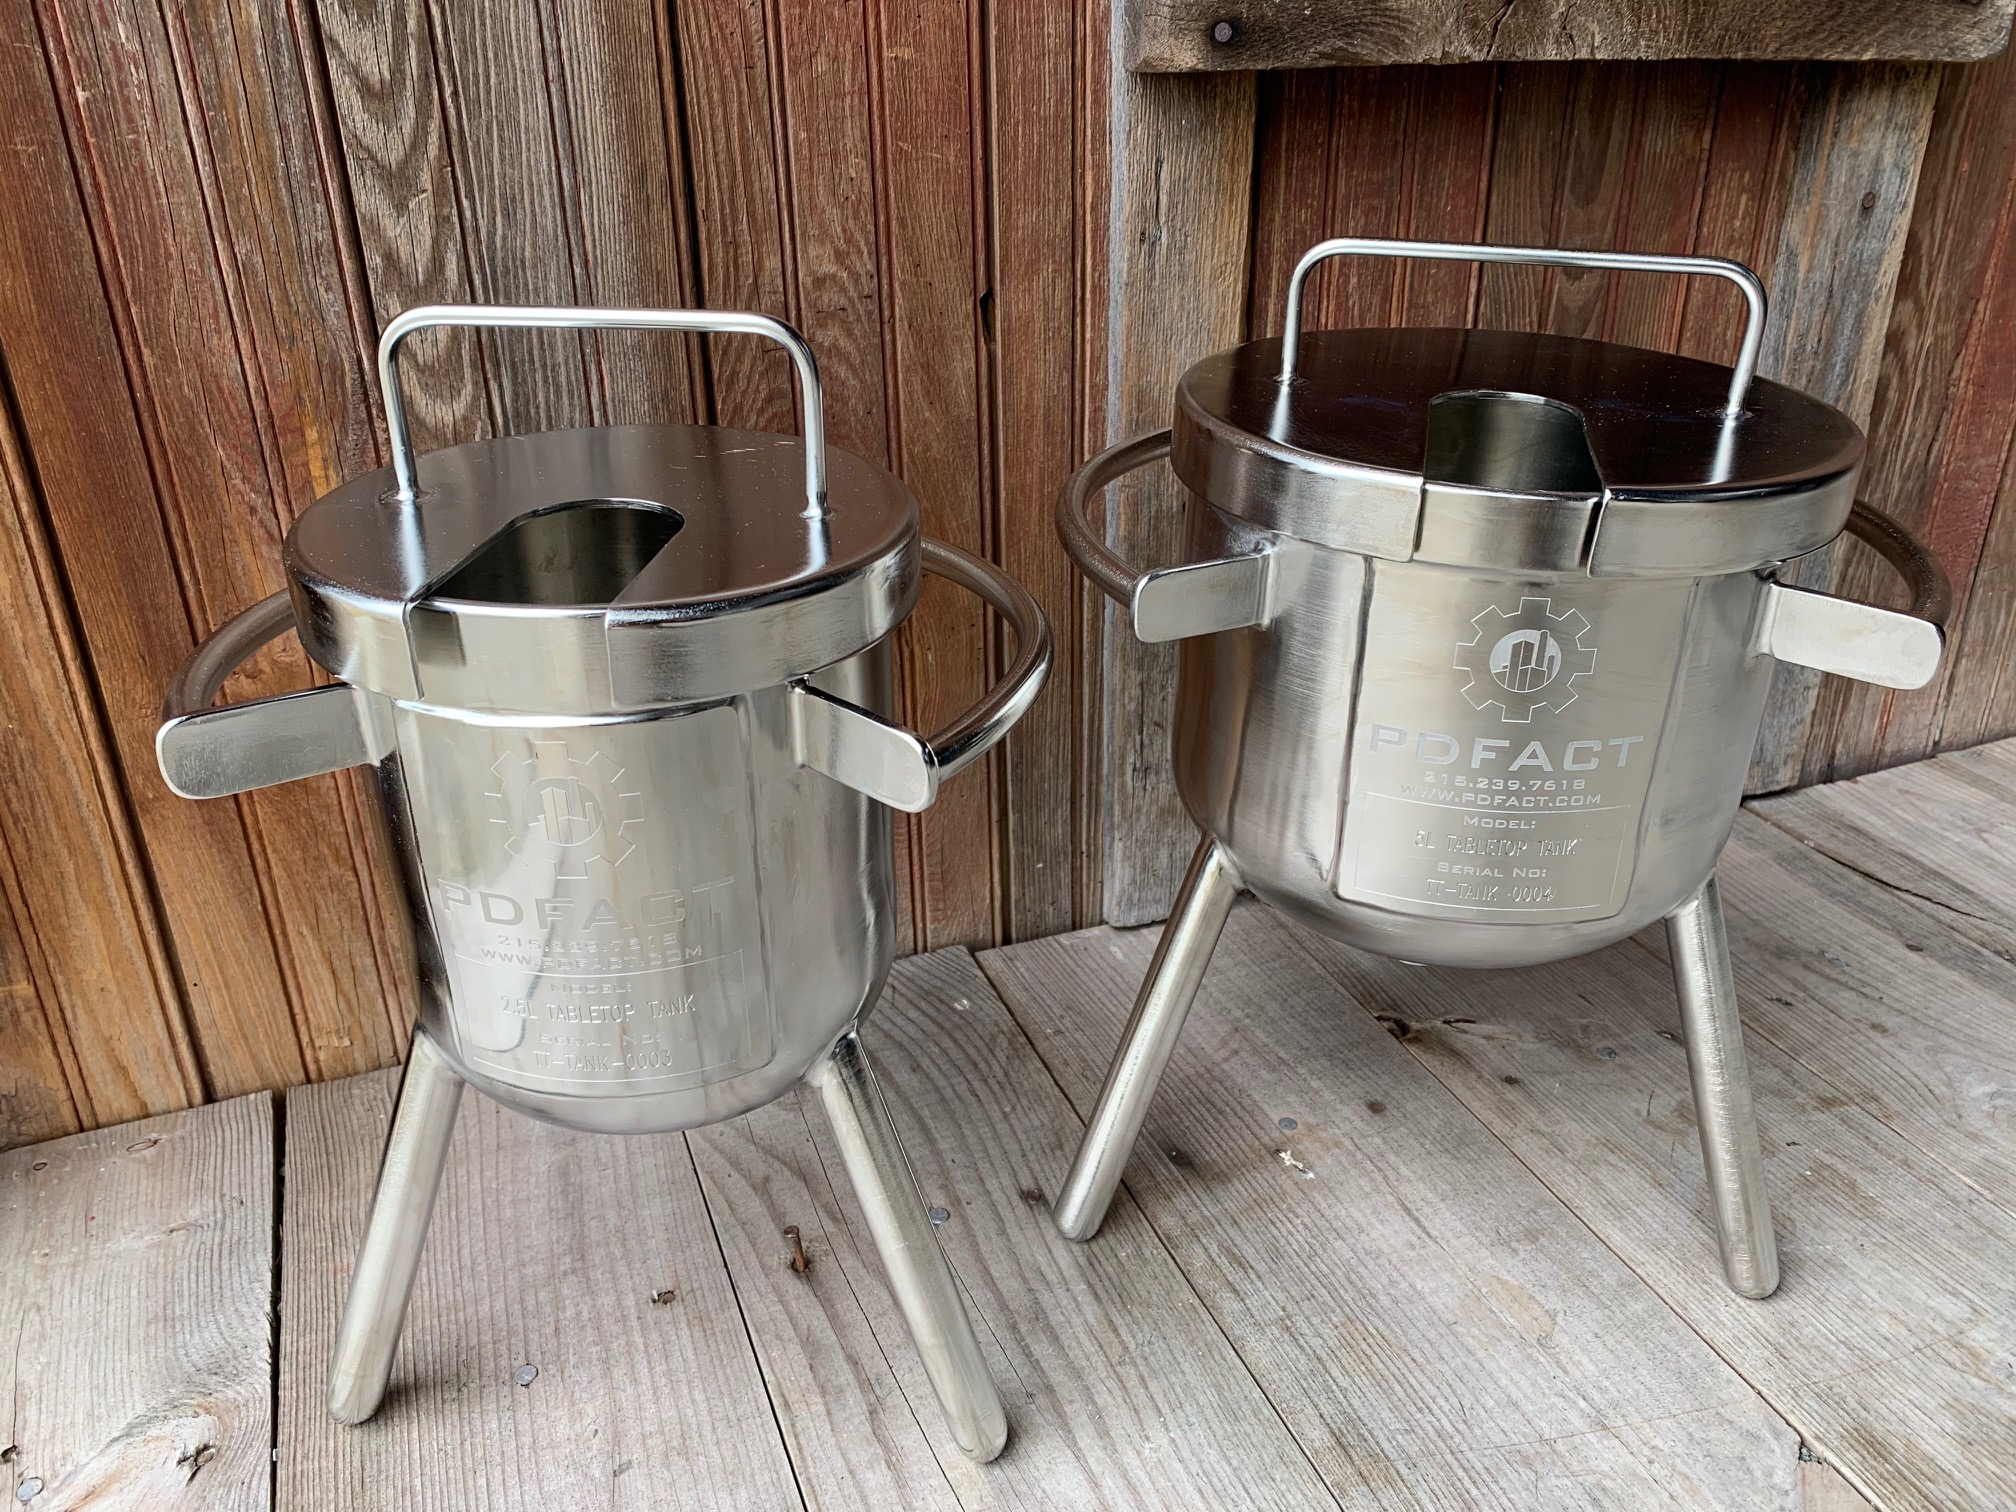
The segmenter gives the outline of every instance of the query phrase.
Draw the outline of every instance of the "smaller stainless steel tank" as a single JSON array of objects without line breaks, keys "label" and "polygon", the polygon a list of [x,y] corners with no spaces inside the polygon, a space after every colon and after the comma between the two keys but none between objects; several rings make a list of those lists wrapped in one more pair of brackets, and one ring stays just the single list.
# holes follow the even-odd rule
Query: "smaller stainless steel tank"
[{"label": "smaller stainless steel tank", "polygon": [[[164,776],[184,796],[214,797],[358,764],[373,763],[401,863],[420,977],[421,1019],[336,1354],[331,1408],[347,1422],[369,1417],[382,1394],[463,1083],[529,1115],[583,1130],[620,1133],[686,1129],[742,1115],[808,1080],[820,1089],[896,1290],[962,1447],[990,1459],[1005,1442],[1005,1419],[855,1036],[893,962],[891,809],[923,810],[949,778],[997,743],[1037,696],[1051,661],[1049,626],[1030,595],[993,567],[919,534],[915,500],[888,471],[825,444],[814,356],[794,331],[767,316],[705,312],[437,307],[406,312],[385,331],[379,361],[394,465],[345,484],[303,512],[285,542],[289,590],[246,612],[198,650],[171,691],[157,746]],[[804,436],[673,425],[607,427],[490,439],[414,458],[404,420],[396,357],[408,334],[434,325],[639,328],[755,334],[784,345],[799,372]],[[890,637],[915,604],[922,572],[946,576],[991,603],[1013,626],[1019,656],[999,685],[951,727],[925,740],[895,723]],[[291,629],[336,684],[251,704],[209,708],[225,677],[260,644]]]},{"label": "smaller stainless steel tank", "polygon": [[[1174,430],[1108,450],[1073,477],[1057,513],[1066,548],[1090,578],[1127,608],[1139,639],[1182,642],[1173,741],[1177,790],[1205,834],[1056,1215],[1074,1239],[1095,1233],[1232,900],[1241,886],[1310,927],[1364,949],[1417,962],[1485,968],[1543,963],[1604,946],[1663,918],[1672,932],[1703,1136],[1732,1286],[1765,1296],[1777,1277],[1713,871],[1736,814],[1778,660],[1905,689],[1928,682],[1939,663],[1947,589],[1935,563],[1901,527],[1854,502],[1862,432],[1831,405],[1755,376],[1764,293],[1748,268],[1707,259],[1343,239],[1313,247],[1290,279],[1285,335],[1202,359],[1179,382]],[[1734,369],[1631,347],[1522,332],[1430,329],[1299,331],[1302,287],[1324,258],[1363,254],[1705,274],[1736,282],[1750,311]],[[1114,557],[1084,517],[1091,496],[1126,472],[1167,455],[1188,493],[1185,561],[1147,574]],[[1830,544],[1845,528],[1881,550],[1912,584],[1911,614],[1847,602],[1777,581],[1780,564]]]}]

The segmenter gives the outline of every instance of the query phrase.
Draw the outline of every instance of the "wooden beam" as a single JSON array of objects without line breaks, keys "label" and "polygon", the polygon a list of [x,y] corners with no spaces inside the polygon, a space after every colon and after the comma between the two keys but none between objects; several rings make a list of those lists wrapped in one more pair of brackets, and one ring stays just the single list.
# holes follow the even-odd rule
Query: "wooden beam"
[{"label": "wooden beam", "polygon": [[[1245,326],[1255,121],[1253,81],[1248,77],[1179,78],[1133,75],[1121,67],[1117,37],[1111,59],[1111,164],[1106,285],[1108,299],[1106,439],[1112,442],[1168,426],[1172,416],[1176,381],[1191,363],[1240,340]],[[1169,749],[1176,657],[1173,645],[1144,646],[1134,640],[1124,617],[1108,606],[1104,613],[1103,703],[1100,726],[1104,916],[1111,923],[1138,924],[1165,914],[1194,838],[1172,783]],[[1122,556],[1144,569],[1174,560],[1180,538],[1183,493],[1165,470],[1133,475],[1108,494],[1106,536]]]},{"label": "wooden beam", "polygon": [[1908,0],[1845,0],[1819,7],[1796,0],[1693,0],[1652,6],[1640,0],[1318,0],[1129,0],[1126,53],[1130,67],[1147,72],[1183,72],[1479,62],[1690,59],[1973,60],[1992,56],[2008,44],[2012,16],[2011,0],[1953,4]]},{"label": "wooden beam", "polygon": [[[1866,426],[1875,400],[1879,368],[1937,94],[1937,73],[1922,65],[1837,65],[1802,70],[1796,104],[1800,125],[1787,209],[1774,259],[1764,277],[1771,302],[1759,372],[1820,397]],[[1810,669],[1781,665],[1776,668],[1747,784],[1750,793],[1780,790],[1798,781],[1822,675]],[[1802,558],[1786,580],[1830,586],[1838,553],[1830,548]]]},{"label": "wooden beam", "polygon": [[[2000,379],[2016,366],[2016,53],[1988,65],[1942,70],[1935,114],[1906,245],[1871,426],[1871,452],[1862,487],[1867,500],[1919,533],[1947,569],[1956,597],[1948,653],[1937,680],[1924,689],[1901,693],[1835,679],[1823,683],[1804,754],[1803,782],[1826,782],[2016,730],[2016,692],[2005,672],[2016,644],[2007,581],[2016,492],[2007,466],[2016,433],[2016,386]],[[1845,552],[1834,591],[1887,605],[1900,602],[1894,572],[1870,552]]]}]

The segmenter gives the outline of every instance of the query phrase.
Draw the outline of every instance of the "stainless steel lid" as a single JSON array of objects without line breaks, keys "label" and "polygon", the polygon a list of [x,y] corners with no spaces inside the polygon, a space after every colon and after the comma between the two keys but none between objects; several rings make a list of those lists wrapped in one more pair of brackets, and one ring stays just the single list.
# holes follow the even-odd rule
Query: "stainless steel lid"
[{"label": "stainless steel lid", "polygon": [[[1752,297],[1752,329],[1736,369],[1641,348],[1525,332],[1434,329],[1338,330],[1251,342],[1196,363],[1179,382],[1171,457],[1178,476],[1194,491],[1227,512],[1304,540],[1382,557],[1537,570],[1585,569],[1597,576],[1695,575],[1757,568],[1826,545],[1845,525],[1864,445],[1860,429],[1840,411],[1792,388],[1750,376],[1763,311],[1761,291]],[[1321,257],[1358,251],[1711,273],[1756,283],[1747,270],[1713,260],[1543,252],[1539,250],[1342,241],[1313,248],[1291,284],[1291,323],[1299,311],[1301,280]]]},{"label": "stainless steel lid", "polygon": [[[918,510],[905,485],[874,463],[823,446],[816,367],[794,332],[766,318],[677,313],[460,309],[409,312],[387,332],[382,364],[395,464],[340,486],[304,512],[288,535],[285,555],[302,643],[337,678],[390,696],[480,711],[612,715],[769,687],[857,653],[892,631],[914,606],[919,584]],[[399,337],[429,324],[600,324],[622,323],[677,329],[752,329],[783,342],[797,359],[808,421],[804,438],[718,427],[621,425],[479,441],[414,458],[406,442],[394,360]]]}]

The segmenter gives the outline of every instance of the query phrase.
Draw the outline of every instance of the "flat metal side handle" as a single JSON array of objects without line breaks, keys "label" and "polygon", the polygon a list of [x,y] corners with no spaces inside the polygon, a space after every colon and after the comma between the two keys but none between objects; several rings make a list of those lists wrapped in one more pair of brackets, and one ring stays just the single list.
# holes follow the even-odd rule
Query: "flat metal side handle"
[{"label": "flat metal side handle", "polygon": [[399,500],[410,503],[416,496],[416,467],[397,369],[398,351],[407,337],[419,330],[442,326],[543,329],[635,329],[710,334],[749,334],[765,337],[785,348],[795,366],[802,398],[807,506],[803,517],[822,520],[826,513],[826,479],[822,388],[815,357],[805,339],[790,325],[761,313],[696,310],[528,306],[431,305],[405,310],[387,325],[378,344],[378,367]]},{"label": "flat metal side handle", "polygon": [[1909,612],[1898,612],[1774,581],[1767,585],[1759,638],[1760,648],[1777,659],[1881,686],[1903,689],[1921,688],[1936,675],[1943,653],[1946,623],[1951,611],[1951,586],[1932,554],[1903,526],[1857,500],[1851,511],[1848,531],[1880,553],[1905,579],[1913,597]]},{"label": "flat metal side handle", "polygon": [[227,678],[255,652],[294,625],[290,596],[282,591],[234,617],[198,647],[170,685],[156,739],[157,763],[170,789],[190,799],[220,797],[372,762],[391,751],[393,739],[372,696],[343,682],[212,710],[208,705]]},{"label": "flat metal side handle", "polygon": [[1088,517],[1089,500],[1127,473],[1169,455],[1172,433],[1166,430],[1102,450],[1073,474],[1060,495],[1055,512],[1056,526],[1067,552],[1083,573],[1105,594],[1128,609],[1134,634],[1145,642],[1161,642],[1264,623],[1268,615],[1272,557],[1263,552],[1140,573],[1107,547]]},{"label": "flat metal side handle", "polygon": [[1757,365],[1765,326],[1766,298],[1762,283],[1751,269],[1731,260],[1703,257],[1346,237],[1321,241],[1302,255],[1290,279],[1286,300],[1280,381],[1285,384],[1294,377],[1298,353],[1304,285],[1315,265],[1337,256],[1354,255],[1652,272],[1720,277],[1737,285],[1746,299],[1748,315],[1724,410],[1729,417],[1740,414]]},{"label": "flat metal side handle", "polygon": [[1002,571],[942,542],[925,537],[920,544],[924,569],[970,590],[997,610],[1016,634],[1017,659],[974,707],[927,739],[836,696],[803,682],[791,684],[795,756],[801,763],[891,807],[907,812],[919,812],[933,804],[941,781],[965,769],[1000,741],[1030,707],[1046,681],[1054,653],[1048,619],[1029,592]]}]

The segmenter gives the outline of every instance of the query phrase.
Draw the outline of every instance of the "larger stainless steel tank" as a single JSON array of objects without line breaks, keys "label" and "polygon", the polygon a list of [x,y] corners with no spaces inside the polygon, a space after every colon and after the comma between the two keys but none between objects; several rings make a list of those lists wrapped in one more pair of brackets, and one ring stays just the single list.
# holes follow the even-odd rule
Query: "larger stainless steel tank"
[{"label": "larger stainless steel tank", "polygon": [[[891,808],[915,811],[1002,737],[1039,692],[1051,659],[1048,625],[1029,594],[994,568],[920,534],[913,497],[885,470],[825,444],[813,354],[791,329],[764,316],[695,312],[440,307],[407,312],[385,331],[379,361],[394,465],[341,486],[302,514],[285,542],[289,589],[226,626],[194,656],[171,693],[158,744],[163,774],[184,795],[210,798],[354,764],[373,763],[401,862],[420,978],[421,1017],[336,1355],[331,1408],[347,1422],[370,1416],[382,1394],[463,1083],[525,1113],[579,1129],[619,1133],[685,1129],[741,1115],[809,1079],[820,1090],[896,1290],[962,1447],[990,1459],[1005,1441],[1005,1420],[855,1035],[882,988],[893,957]],[[396,362],[404,338],[434,325],[646,328],[755,334],[783,344],[797,365],[804,418],[803,438],[714,427],[612,426],[476,442],[413,458]],[[925,740],[895,724],[890,637],[916,602],[921,571],[943,575],[989,601],[1013,626],[1019,655],[1001,683],[954,725]],[[209,708],[222,681],[256,647],[291,628],[336,684],[253,704]]]},{"label": "larger stainless steel tank", "polygon": [[[1064,543],[1089,577],[1128,608],[1138,638],[1182,642],[1173,745],[1177,788],[1204,835],[1057,1214],[1074,1239],[1096,1231],[1232,899],[1241,887],[1324,934],[1391,957],[1469,967],[1529,965],[1592,950],[1665,918],[1672,933],[1704,1140],[1732,1285],[1763,1296],[1777,1281],[1713,871],[1737,812],[1776,660],[1906,688],[1927,682],[1940,661],[1945,585],[1930,557],[1899,527],[1853,501],[1863,435],[1832,406],[1753,375],[1763,328],[1764,294],[1750,270],[1716,260],[1343,239],[1313,247],[1290,279],[1285,335],[1203,359],[1180,380],[1173,431],[1115,448],[1080,470],[1058,508]],[[1324,258],[1368,254],[1707,274],[1736,282],[1748,299],[1749,323],[1734,369],[1637,348],[1520,332],[1428,329],[1299,331],[1303,283]],[[1114,556],[1084,518],[1089,498],[1122,474],[1166,454],[1189,495],[1184,563],[1144,574]],[[1846,602],[1777,581],[1780,564],[1827,545],[1846,527],[1879,548],[1913,583],[1912,615]]]}]

